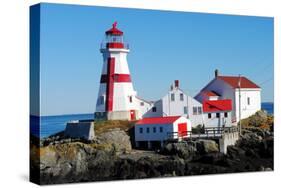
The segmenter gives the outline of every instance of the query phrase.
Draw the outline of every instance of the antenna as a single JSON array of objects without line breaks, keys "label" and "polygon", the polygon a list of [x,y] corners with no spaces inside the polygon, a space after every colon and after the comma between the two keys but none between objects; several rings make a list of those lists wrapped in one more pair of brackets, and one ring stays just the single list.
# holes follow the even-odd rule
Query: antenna
[{"label": "antenna", "polygon": [[241,74],[239,74],[238,87],[241,88]]},{"label": "antenna", "polygon": [[242,130],[241,115],[241,75],[239,74],[238,86],[239,90],[239,133],[241,137],[242,134]]}]

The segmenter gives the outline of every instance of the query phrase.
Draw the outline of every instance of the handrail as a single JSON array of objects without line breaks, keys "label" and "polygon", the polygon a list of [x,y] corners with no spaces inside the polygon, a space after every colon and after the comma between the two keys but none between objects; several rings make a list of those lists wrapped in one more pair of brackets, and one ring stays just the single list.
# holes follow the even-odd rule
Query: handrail
[{"label": "handrail", "polygon": [[[103,41],[100,45],[100,49],[106,49],[107,48],[107,44],[109,43],[104,43]],[[122,43],[124,47],[123,48],[125,49],[129,49],[129,43]]]},{"label": "handrail", "polygon": [[218,138],[223,136],[224,134],[229,133],[233,133],[238,131],[237,127],[220,127],[218,128],[206,128],[204,129],[204,133],[192,133],[192,131],[174,132],[169,132],[167,133],[168,139],[172,139],[187,138]]}]

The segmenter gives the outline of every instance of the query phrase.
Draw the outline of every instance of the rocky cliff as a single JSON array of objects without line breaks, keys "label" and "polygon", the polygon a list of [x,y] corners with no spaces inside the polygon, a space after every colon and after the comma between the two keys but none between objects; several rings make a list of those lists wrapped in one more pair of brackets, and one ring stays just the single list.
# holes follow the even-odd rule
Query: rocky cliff
[{"label": "rocky cliff", "polygon": [[91,141],[81,140],[77,139],[63,138],[61,133],[40,141],[40,146],[36,145],[39,142],[35,138],[31,139],[31,170],[38,173],[38,177],[41,184],[52,184],[74,182],[98,181],[162,177],[209,174],[273,170],[273,132],[269,128],[264,129],[259,126],[246,126],[243,132],[243,135],[236,144],[235,146],[229,146],[227,154],[220,153],[216,142],[209,140],[200,140],[187,142],[173,143],[168,143],[161,150],[153,151],[145,151],[132,149],[130,138],[124,129],[110,129],[99,133],[95,140]]},{"label": "rocky cliff", "polygon": [[[272,134],[265,134],[261,136],[254,132],[246,133],[238,143],[234,146],[229,146],[227,155],[218,152],[218,145],[213,141],[200,140],[188,143],[168,143],[162,150],[156,151],[150,151],[132,150],[130,143],[129,138],[124,131],[116,130],[107,133],[90,143],[74,140],[63,140],[50,142],[48,145],[39,148],[33,147],[34,154],[40,155],[40,161],[34,161],[32,168],[40,171],[40,184],[52,184],[72,182],[100,181],[107,180],[113,180],[160,177],[224,173],[273,170],[273,138]],[[123,138],[111,141],[111,136]]]}]

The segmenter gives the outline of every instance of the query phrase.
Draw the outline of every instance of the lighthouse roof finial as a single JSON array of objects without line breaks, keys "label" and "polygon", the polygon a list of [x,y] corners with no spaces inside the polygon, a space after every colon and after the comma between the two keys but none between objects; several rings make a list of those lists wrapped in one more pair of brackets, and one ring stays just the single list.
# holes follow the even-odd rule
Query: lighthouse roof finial
[{"label": "lighthouse roof finial", "polygon": [[116,21],[112,24],[113,28],[115,28],[117,27],[117,21]]},{"label": "lighthouse roof finial", "polygon": [[119,36],[123,35],[123,32],[121,30],[117,29],[117,22],[116,21],[112,24],[112,28],[107,31],[106,30],[106,35],[119,35]]}]

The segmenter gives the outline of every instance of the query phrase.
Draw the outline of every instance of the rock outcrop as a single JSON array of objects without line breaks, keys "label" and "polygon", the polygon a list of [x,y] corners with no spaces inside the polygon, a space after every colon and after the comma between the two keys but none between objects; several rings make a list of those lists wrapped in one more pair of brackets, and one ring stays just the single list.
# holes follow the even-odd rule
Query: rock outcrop
[{"label": "rock outcrop", "polygon": [[182,142],[174,143],[170,143],[166,144],[160,152],[161,153],[167,155],[176,155],[186,160],[190,160],[195,156],[202,155],[210,153],[219,152],[218,144],[215,141],[211,140],[197,140],[199,141]]},{"label": "rock outcrop", "polygon": [[46,184],[61,183],[69,182],[88,181],[91,179],[98,180],[106,180],[107,177],[111,177],[111,167],[115,160],[115,153],[114,148],[110,145],[92,144],[88,144],[77,142],[72,143],[67,143],[47,146],[40,149],[40,154],[41,158],[40,163],[40,175],[42,184]]},{"label": "rock outcrop", "polygon": [[219,152],[217,142],[208,140],[201,140],[177,143],[167,143],[161,151],[152,151],[132,150],[129,137],[124,130],[115,129],[99,134],[95,140],[91,141],[63,138],[59,135],[41,141],[41,147],[37,148],[33,145],[31,151],[32,155],[40,155],[40,161],[34,159],[31,165],[33,170],[40,172],[40,184],[52,184],[74,182],[114,180],[143,178],[164,177],[224,173],[259,171],[264,171],[273,170],[273,133],[259,128],[251,128],[244,131],[244,134],[235,146],[229,146],[227,154],[223,154]]},{"label": "rock outcrop", "polygon": [[218,144],[215,141],[211,140],[200,140],[196,142],[196,145],[198,145],[197,147],[199,152],[201,153],[199,154],[204,154],[216,152],[219,152]]},{"label": "rock outcrop", "polygon": [[123,131],[117,128],[118,129],[113,129],[107,132],[103,133],[100,134],[97,138],[98,142],[104,144],[110,144],[114,147],[116,152],[128,152],[132,150],[131,142],[130,141],[130,137]]},{"label": "rock outcrop", "polygon": [[273,119],[274,119],[272,115],[268,115],[266,111],[260,110],[253,115],[247,118],[242,120],[242,127],[247,129],[248,128],[260,128],[264,130],[269,130],[273,131]]}]

